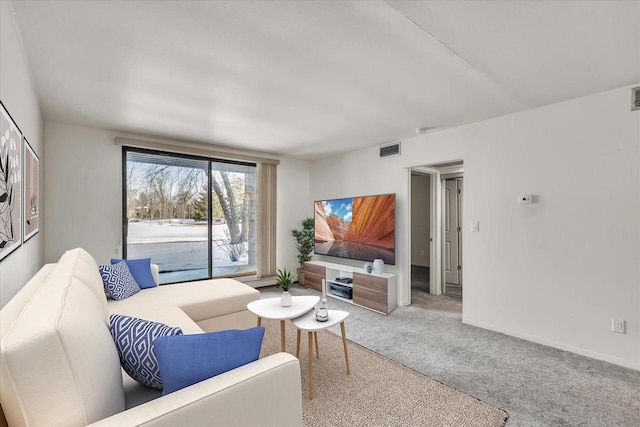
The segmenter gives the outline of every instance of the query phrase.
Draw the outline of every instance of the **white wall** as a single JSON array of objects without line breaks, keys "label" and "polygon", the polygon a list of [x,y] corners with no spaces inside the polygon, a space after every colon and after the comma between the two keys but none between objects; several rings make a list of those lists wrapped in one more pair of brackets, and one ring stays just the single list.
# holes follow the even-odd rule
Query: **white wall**
[{"label": "white wall", "polygon": [[[379,159],[376,147],[311,163],[311,199],[345,197],[362,194],[397,192],[398,265],[386,269],[399,275],[399,302],[409,303],[408,213],[409,167],[463,159],[465,172],[463,272],[465,279],[462,321],[472,324],[640,370],[640,131],[640,112],[630,112],[630,86],[615,90],[453,129],[428,134],[403,141],[402,156]],[[627,319],[627,335],[611,333],[611,317]],[[516,205],[516,197],[521,194],[537,195],[537,203],[526,206]],[[471,220],[480,220],[480,233],[469,232]]]},{"label": "white wall", "polygon": [[[10,113],[40,159],[40,165],[39,176],[42,184],[45,161],[44,156],[43,121],[36,94],[32,82],[30,70],[9,2],[1,1],[0,9],[0,99]],[[44,192],[41,185],[39,197],[40,201],[40,215],[39,233],[30,239],[26,243],[0,262],[0,307],[4,306],[40,268],[43,264],[44,244],[44,228],[42,219],[46,213],[46,201],[43,197]]]},{"label": "white wall", "polygon": [[[122,160],[121,147],[114,144],[116,136],[132,136],[110,131],[62,123],[47,122],[45,128],[47,144],[47,159],[45,191],[48,203],[47,226],[51,231],[46,240],[45,255],[47,262],[54,262],[67,250],[79,246],[84,248],[92,254],[98,263],[108,262],[110,258],[122,255],[121,221],[122,185],[121,174]],[[278,187],[277,258],[278,266],[296,267],[295,249],[289,231],[297,222],[310,213],[311,207],[308,201],[309,179],[307,162],[284,158],[278,168]]]},{"label": "white wall", "polygon": [[430,176],[421,174],[411,174],[411,215],[412,219],[411,226],[411,264],[421,266],[430,267]]},{"label": "white wall", "polygon": [[45,196],[47,200],[48,210],[45,223],[49,232],[45,244],[45,262],[55,262],[67,250],[77,247],[85,248],[99,263],[108,263],[110,259],[121,255],[122,223],[121,147],[114,144],[116,133],[108,131],[47,121],[45,127],[45,138],[47,142]]}]

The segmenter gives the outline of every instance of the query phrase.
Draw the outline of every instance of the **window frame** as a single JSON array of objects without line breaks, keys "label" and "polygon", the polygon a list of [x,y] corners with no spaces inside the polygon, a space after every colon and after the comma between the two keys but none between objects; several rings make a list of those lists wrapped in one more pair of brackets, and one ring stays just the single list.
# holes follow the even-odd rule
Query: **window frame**
[{"label": "window frame", "polygon": [[[212,212],[213,202],[212,198],[214,194],[212,187],[212,163],[224,163],[251,167],[255,168],[256,180],[260,169],[258,163],[197,155],[130,146],[126,145],[122,145],[122,173],[121,180],[122,204],[121,215],[122,227],[121,231],[122,241],[122,258],[127,259],[128,216],[127,215],[127,187],[128,183],[127,178],[127,154],[131,152],[186,159],[186,160],[207,161],[207,184],[208,188],[207,207],[207,278],[192,279],[163,283],[164,285],[211,279],[255,276],[259,275],[258,268],[258,264],[261,260],[256,260],[255,271],[236,274],[213,276],[213,223]],[[256,201],[258,198],[258,188],[256,188]],[[258,246],[258,240],[254,243]],[[260,251],[256,249],[256,253],[260,253]]]}]

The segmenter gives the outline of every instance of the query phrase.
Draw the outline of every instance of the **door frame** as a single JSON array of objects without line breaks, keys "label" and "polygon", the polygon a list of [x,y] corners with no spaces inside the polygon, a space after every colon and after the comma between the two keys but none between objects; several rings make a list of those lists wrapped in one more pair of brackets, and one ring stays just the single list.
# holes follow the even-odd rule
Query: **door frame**
[{"label": "door frame", "polygon": [[[429,175],[430,179],[430,234],[431,238],[430,247],[430,265],[436,268],[430,268],[430,277],[429,292],[433,295],[441,295],[443,290],[442,281],[444,279],[443,270],[443,259],[442,254],[443,234],[437,230],[442,230],[442,197],[441,174],[439,170],[425,166],[408,168],[409,180],[409,185],[411,185],[411,172],[413,171]],[[408,279],[409,290],[411,286],[410,282],[411,272],[410,260],[411,248],[411,233],[408,233],[409,237],[407,250],[409,262],[408,271]],[[411,215],[411,209],[408,209],[409,221],[409,228],[412,220]],[[411,196],[411,191],[409,191],[409,200]]]},{"label": "door frame", "polygon": [[[462,158],[436,164],[410,167],[406,171],[408,179],[408,204],[407,215],[408,221],[407,244],[404,249],[408,255],[404,264],[404,272],[403,276],[408,277],[407,283],[408,295],[410,304],[411,284],[411,235],[410,231],[411,223],[411,175],[412,171],[430,175],[431,192],[430,197],[430,234],[432,238],[430,245],[430,265],[436,268],[430,268],[430,281],[429,292],[433,295],[442,295],[445,287],[444,262],[444,229],[443,225],[444,213],[444,178],[464,177]],[[447,164],[461,162],[460,166],[451,166]],[[464,196],[459,210],[463,211]],[[464,273],[464,263],[460,273],[462,278]],[[459,255],[462,256],[462,248]]]}]

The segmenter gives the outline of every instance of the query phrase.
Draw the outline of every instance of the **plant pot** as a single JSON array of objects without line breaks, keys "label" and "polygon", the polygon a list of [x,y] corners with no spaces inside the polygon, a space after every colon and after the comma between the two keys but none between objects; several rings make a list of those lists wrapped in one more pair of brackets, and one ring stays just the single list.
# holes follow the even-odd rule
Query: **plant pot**
[{"label": "plant pot", "polygon": [[292,305],[292,301],[291,294],[287,291],[283,291],[281,298],[281,306],[286,307],[288,307]]},{"label": "plant pot", "polygon": [[305,285],[304,274],[304,269],[300,268],[297,268],[297,280],[300,284],[304,286]]}]

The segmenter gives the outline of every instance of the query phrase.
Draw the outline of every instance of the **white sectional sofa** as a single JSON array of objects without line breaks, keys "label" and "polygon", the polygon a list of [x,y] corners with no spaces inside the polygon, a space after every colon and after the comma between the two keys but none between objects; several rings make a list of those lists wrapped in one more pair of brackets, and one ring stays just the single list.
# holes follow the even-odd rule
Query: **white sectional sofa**
[{"label": "white sectional sofa", "polygon": [[106,300],[96,261],[83,249],[75,249],[65,253],[57,263],[44,266],[0,312],[0,402],[9,426],[176,426],[265,426],[302,426],[300,369],[298,359],[284,352],[272,355],[162,397],[160,391],[143,386],[130,379],[121,369],[115,345],[109,330],[109,314],[124,314],[181,327],[186,335],[232,328],[241,329],[255,326],[255,318],[246,309],[247,303],[260,297],[257,290],[231,279],[209,280],[144,289],[124,301]]}]

